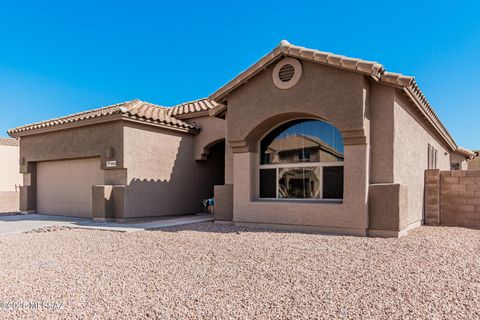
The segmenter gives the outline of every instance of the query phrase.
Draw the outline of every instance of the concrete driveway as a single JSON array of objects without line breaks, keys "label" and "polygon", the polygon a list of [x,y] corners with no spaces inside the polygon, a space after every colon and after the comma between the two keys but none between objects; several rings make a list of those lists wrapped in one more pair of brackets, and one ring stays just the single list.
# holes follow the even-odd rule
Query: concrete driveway
[{"label": "concrete driveway", "polygon": [[26,215],[0,216],[0,235],[5,234],[12,234],[26,232],[41,228],[57,226],[63,226],[73,228],[91,229],[122,232],[136,232],[180,225],[204,222],[213,220],[213,216],[205,214],[179,216],[170,218],[166,217],[160,220],[140,223],[119,223],[95,222],[91,219],[85,218],[79,218],[63,216],[58,216],[38,214],[28,214]]}]

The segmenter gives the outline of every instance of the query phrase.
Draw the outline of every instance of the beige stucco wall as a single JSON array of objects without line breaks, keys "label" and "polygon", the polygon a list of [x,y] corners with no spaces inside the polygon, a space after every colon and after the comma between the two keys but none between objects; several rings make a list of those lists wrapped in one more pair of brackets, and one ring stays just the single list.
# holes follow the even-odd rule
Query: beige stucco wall
[{"label": "beige stucco wall", "polygon": [[480,170],[480,157],[478,157],[472,160],[468,161],[468,170]]},{"label": "beige stucco wall", "polygon": [[[301,113],[305,116],[313,116],[320,117],[330,122],[342,131],[364,130],[365,126],[366,101],[369,84],[363,75],[349,72],[308,62],[303,62],[303,74],[300,80],[292,89],[282,90],[274,86],[272,79],[272,66],[263,71],[244,85],[232,93],[228,100],[227,135],[229,141],[239,141],[257,138],[258,134],[264,133],[267,128],[272,129],[270,125],[283,120],[288,120],[288,115],[281,119],[271,119],[275,116],[287,115],[293,113]],[[252,146],[256,146],[256,142],[252,141]]]},{"label": "beige stucco wall", "polygon": [[[427,157],[428,143],[437,149],[437,167],[442,170],[450,169],[450,149],[432,128],[425,125],[414,105],[397,88],[379,84],[360,75],[302,61],[304,73],[298,84],[287,90],[280,90],[273,85],[270,67],[230,94],[227,101],[227,155],[229,151],[233,152],[232,160],[227,156],[226,173],[226,181],[233,184],[233,221],[240,224],[290,225],[326,228],[336,228],[349,231],[360,231],[369,227],[368,191],[369,185],[380,194],[388,192],[388,188],[402,191],[392,197],[397,203],[390,204],[401,216],[375,217],[383,219],[382,224],[377,231],[384,232],[382,225],[396,225],[393,231],[401,232],[404,228],[420,225],[423,218],[424,172],[427,167]],[[345,139],[345,161],[344,198],[343,203],[334,203],[286,201],[258,201],[258,142],[264,134],[279,124],[296,117],[315,117],[327,120],[339,128]],[[371,202],[378,198],[372,197]],[[384,202],[381,207],[386,208]]]},{"label": "beige stucco wall", "polygon": [[257,200],[258,186],[256,177],[258,153],[234,153],[234,210],[233,221],[238,223],[273,224],[324,228],[325,231],[336,231],[364,235],[368,227],[367,196],[367,170],[366,166],[368,154],[366,145],[358,145],[354,146],[345,146],[345,153],[344,172],[345,178],[344,197],[343,202],[313,201],[275,201]]},{"label": "beige stucco wall", "polygon": [[19,210],[20,187],[23,182],[23,178],[19,171],[19,147],[15,146],[0,146],[0,213],[18,212]]},{"label": "beige stucco wall", "polygon": [[[234,197],[233,210],[233,219],[236,224],[294,225],[299,227],[338,231],[356,234],[365,234],[368,227],[367,192],[369,175],[368,166],[370,153],[368,145],[369,123],[369,105],[370,85],[364,76],[303,61],[303,75],[299,82],[291,89],[281,90],[274,86],[271,74],[272,66],[266,69],[230,95],[228,99],[227,128],[227,140],[232,148],[233,154],[231,165],[227,164],[226,168],[232,168],[232,177]],[[258,157],[257,145],[261,137],[269,131],[283,122],[300,117],[325,119],[339,128],[345,139],[345,158],[344,165],[345,175],[344,198],[342,203],[302,201],[268,201],[258,200]]]},{"label": "beige stucco wall", "polygon": [[450,161],[452,164],[456,163],[460,164],[460,170],[467,170],[468,168],[468,163],[465,155],[460,154],[458,153],[452,152],[450,155]]},{"label": "beige stucco wall", "polygon": [[[213,196],[213,184],[223,184],[224,165],[223,164],[224,150],[221,143],[213,146],[212,143],[221,139],[224,120],[207,118],[197,121],[206,126],[213,123],[212,127],[202,132],[198,142],[195,135],[124,121],[116,121],[22,137],[21,142],[21,155],[23,163],[21,169],[24,174],[25,187],[22,193],[23,211],[36,211],[36,163],[44,161],[99,157],[102,175],[101,180],[104,185],[126,186],[124,192],[118,193],[112,201],[116,204],[116,212],[109,212],[116,218],[123,218],[190,213],[202,211],[202,200]],[[205,160],[195,161],[195,152],[202,149]],[[116,168],[106,168],[106,160],[116,160]]]},{"label": "beige stucco wall", "polygon": [[135,124],[127,123],[124,129],[124,141],[125,145],[124,164],[127,169],[126,206],[126,218],[134,217],[196,213],[202,211],[202,200],[213,196],[213,188],[215,184],[223,184],[223,149],[217,150],[212,149],[207,159],[203,161],[194,160],[196,136],[189,134]]},{"label": "beige stucco wall", "polygon": [[370,151],[371,155],[370,164],[370,183],[375,184],[394,183],[394,173],[393,166],[395,154],[393,141],[394,139],[394,105],[395,89],[392,87],[384,86],[377,83],[372,83],[371,88],[371,110]]},{"label": "beige stucco wall", "polygon": [[434,134],[433,130],[425,126],[421,121],[419,116],[415,111],[409,100],[398,92],[395,96],[394,119],[394,161],[393,165],[394,175],[394,182],[407,186],[408,210],[408,224],[419,223],[423,219],[424,197],[424,173],[428,166],[428,144],[432,145],[437,151],[438,157],[437,164],[437,168],[441,170],[450,170],[450,152],[447,146],[442,143],[440,139]]},{"label": "beige stucco wall", "polygon": [[113,149],[114,155],[112,159],[117,161],[117,167],[123,167],[123,125],[122,121],[114,121],[116,122],[101,123],[89,126],[84,126],[65,130],[49,132],[35,135],[22,137],[20,141],[20,156],[25,160],[21,170],[26,168],[26,162],[32,162],[81,158],[92,157],[101,157],[101,162],[102,168],[104,168],[108,149]]},{"label": "beige stucco wall", "polygon": [[191,119],[187,119],[186,121],[197,126],[201,128],[200,134],[195,135],[194,144],[194,156],[195,160],[203,160],[208,158],[209,151],[209,147],[225,139],[225,120],[219,118],[213,117],[205,116]]},{"label": "beige stucco wall", "polygon": [[19,172],[19,147],[15,146],[0,146],[0,192],[5,191],[18,191],[19,187],[22,183],[22,176]]},{"label": "beige stucco wall", "polygon": [[[34,212],[36,208],[36,163],[43,161],[59,160],[83,158],[100,157],[100,165],[104,174],[103,176],[105,184],[126,184],[126,175],[123,169],[123,125],[122,121],[116,121],[107,123],[98,123],[94,125],[85,126],[58,131],[47,132],[39,134],[22,137],[20,141],[20,151],[21,163],[20,170],[23,174],[24,180],[20,198],[20,206],[22,211],[27,211]],[[104,170],[107,157],[110,149],[113,156],[108,160],[117,160],[117,168]]]},{"label": "beige stucco wall", "polygon": [[19,202],[20,192],[18,191],[0,191],[0,213],[12,213],[19,212]]}]

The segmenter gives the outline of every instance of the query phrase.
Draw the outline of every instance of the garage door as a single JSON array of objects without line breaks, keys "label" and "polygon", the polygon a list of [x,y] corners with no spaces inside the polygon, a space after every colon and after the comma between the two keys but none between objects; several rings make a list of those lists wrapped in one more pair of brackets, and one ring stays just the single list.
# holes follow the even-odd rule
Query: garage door
[{"label": "garage door", "polygon": [[41,162],[37,163],[37,212],[44,214],[66,215],[71,216],[91,217],[92,213],[92,185],[99,185],[103,184],[104,178],[103,172],[100,167],[100,158],[90,158],[88,159],[82,159],[46,162]]}]

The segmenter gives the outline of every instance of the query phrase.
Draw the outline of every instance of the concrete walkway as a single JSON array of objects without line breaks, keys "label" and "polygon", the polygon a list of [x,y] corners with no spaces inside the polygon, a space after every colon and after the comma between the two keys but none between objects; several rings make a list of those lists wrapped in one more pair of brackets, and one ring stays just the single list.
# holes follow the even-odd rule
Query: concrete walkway
[{"label": "concrete walkway", "polygon": [[213,216],[206,214],[179,216],[170,218],[166,217],[160,220],[140,223],[121,223],[95,222],[91,219],[38,214],[28,214],[26,215],[0,216],[0,235],[7,234],[12,234],[26,232],[42,228],[56,226],[63,226],[73,228],[79,228],[123,232],[135,232],[188,224],[213,221]]}]

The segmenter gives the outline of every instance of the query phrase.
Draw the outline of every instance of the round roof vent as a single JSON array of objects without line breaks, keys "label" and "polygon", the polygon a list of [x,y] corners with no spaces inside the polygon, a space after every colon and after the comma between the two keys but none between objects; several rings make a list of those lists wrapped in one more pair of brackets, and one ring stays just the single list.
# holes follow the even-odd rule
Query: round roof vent
[{"label": "round roof vent", "polygon": [[295,73],[295,68],[290,64],[286,64],[282,66],[279,71],[279,77],[281,81],[286,82],[290,81],[293,77]]},{"label": "round roof vent", "polygon": [[287,89],[293,87],[297,83],[301,76],[302,72],[302,66],[299,60],[291,58],[285,58],[280,61],[277,64],[274,68],[272,76],[273,76],[273,81],[276,86],[281,89]]}]

